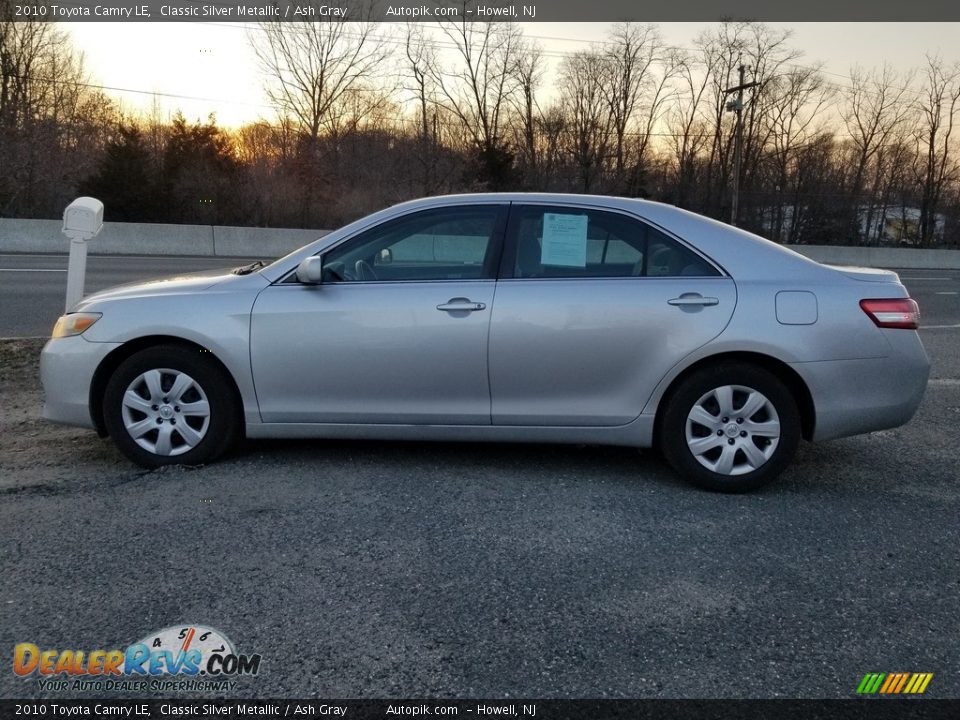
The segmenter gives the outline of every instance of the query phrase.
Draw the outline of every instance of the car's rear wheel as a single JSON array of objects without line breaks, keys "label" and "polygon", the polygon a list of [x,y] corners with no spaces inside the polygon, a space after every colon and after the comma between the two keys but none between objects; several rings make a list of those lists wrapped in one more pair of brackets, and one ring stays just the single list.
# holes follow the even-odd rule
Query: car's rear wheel
[{"label": "car's rear wheel", "polygon": [[121,363],[107,383],[104,398],[104,421],[110,435],[119,448],[128,458],[145,467],[156,467],[172,464],[196,465],[211,461],[226,451],[239,433],[239,403],[228,379],[217,364],[201,355],[201,351],[182,346],[158,346],[137,352]]},{"label": "car's rear wheel", "polygon": [[700,487],[721,492],[743,492],[759,488],[777,477],[790,462],[800,439],[800,419],[796,402],[787,386],[775,375],[762,368],[749,365],[728,363],[695,371],[669,397],[660,428],[660,444],[666,458],[681,476]]}]

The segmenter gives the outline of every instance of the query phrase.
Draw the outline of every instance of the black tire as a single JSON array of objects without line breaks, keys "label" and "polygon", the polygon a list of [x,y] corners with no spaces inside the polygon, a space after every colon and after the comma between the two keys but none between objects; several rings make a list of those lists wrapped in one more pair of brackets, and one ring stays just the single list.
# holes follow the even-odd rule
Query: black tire
[{"label": "black tire", "polygon": [[[241,405],[234,387],[222,368],[199,348],[174,345],[163,345],[145,349],[135,353],[121,363],[111,376],[105,389],[103,409],[104,421],[109,434],[122,453],[138,465],[149,468],[171,465],[197,465],[210,462],[223,454],[239,437],[242,425]],[[167,406],[153,405],[144,410],[127,409],[127,421],[158,422],[158,429],[141,435],[141,441],[159,448],[159,427],[165,423],[173,454],[158,454],[142,447],[127,430],[124,414],[124,398],[132,383],[145,374],[155,370],[162,371],[159,376],[162,390],[170,390],[179,373],[194,381],[185,394],[182,408],[170,397]],[[207,419],[189,416],[189,407],[200,408],[205,400],[208,406]],[[145,403],[149,404],[150,391],[144,379],[138,386],[138,393]],[[191,430],[199,440],[192,445],[184,439]],[[172,416],[165,421],[155,409]]]},{"label": "black tire", "polygon": [[[800,418],[796,402],[789,389],[776,375],[760,367],[737,363],[724,363],[698,369],[684,380],[665,400],[666,404],[659,428],[659,445],[669,463],[682,478],[704,489],[729,493],[742,493],[760,488],[775,479],[787,466],[795,453],[801,435]],[[731,453],[735,464],[731,471],[740,474],[724,474],[710,469],[697,458],[687,441],[688,415],[706,397],[703,408],[712,416],[711,404],[715,405],[719,419],[708,431],[706,423],[690,422],[691,436],[696,440],[715,440],[716,447],[700,454],[702,461],[720,466],[722,453]],[[746,392],[738,389],[731,393],[733,413],[725,423],[717,395],[708,396],[712,391],[724,387],[737,387],[758,391],[770,403],[751,415],[755,422],[746,419],[738,428],[737,408],[745,407]],[[778,420],[780,435],[775,440],[762,436],[759,430],[755,436],[745,431],[743,427],[758,428],[765,422],[769,425]],[[752,451],[757,447],[761,455],[770,455],[763,463],[752,463],[746,450]],[[749,441],[754,448],[745,447]]]}]

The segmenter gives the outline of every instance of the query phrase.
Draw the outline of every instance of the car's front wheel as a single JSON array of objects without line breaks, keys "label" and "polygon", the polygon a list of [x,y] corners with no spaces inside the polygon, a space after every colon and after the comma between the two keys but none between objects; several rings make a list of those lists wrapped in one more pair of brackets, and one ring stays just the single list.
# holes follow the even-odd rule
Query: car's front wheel
[{"label": "car's front wheel", "polygon": [[104,396],[104,420],[107,430],[120,450],[137,464],[150,468],[173,464],[195,465],[208,462],[223,454],[239,433],[239,403],[229,381],[221,369],[198,349],[171,345],[147,348],[132,355],[121,363],[108,381]]},{"label": "car's front wheel", "polygon": [[800,419],[796,402],[787,386],[775,375],[760,367],[726,363],[713,367],[704,367],[689,375],[669,398],[660,428],[660,444],[666,458],[681,476],[700,487],[721,492],[744,492],[758,488],[772,480],[784,470],[794,454],[800,438]]}]

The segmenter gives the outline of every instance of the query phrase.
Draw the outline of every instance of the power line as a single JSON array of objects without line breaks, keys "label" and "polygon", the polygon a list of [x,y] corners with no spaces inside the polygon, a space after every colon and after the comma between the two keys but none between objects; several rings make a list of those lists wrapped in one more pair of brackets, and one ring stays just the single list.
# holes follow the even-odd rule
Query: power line
[{"label": "power line", "polygon": [[248,106],[272,109],[272,105],[261,103],[253,103],[235,100],[228,100],[166,92],[112,86],[80,81],[10,74],[4,76],[29,81],[65,84],[92,89],[115,92],[129,93],[194,101]]},{"label": "power line", "polygon": [[[618,46],[617,40],[595,40],[523,33],[525,39],[584,43],[590,46]],[[807,64],[784,61],[783,66],[797,70],[810,70],[846,80],[852,84],[855,80],[853,76],[826,70],[820,64]],[[680,45],[662,44],[656,47],[662,50],[672,50],[688,54],[687,60],[697,66],[705,66],[706,62],[698,58],[689,58],[690,53],[696,54],[701,52],[701,48]],[[208,21],[203,21],[195,24],[245,31],[266,32],[259,24],[246,26]],[[422,44],[441,49],[456,49],[460,46],[453,42],[432,38],[428,40],[421,39]],[[545,56],[564,59],[576,56],[580,51],[546,50],[540,47],[540,53]],[[369,38],[390,44],[405,45],[405,39],[388,36],[368,35]],[[903,85],[889,85],[891,89],[912,93],[922,97],[922,91]],[[352,33],[341,31],[342,36],[358,39],[363,36],[359,33]],[[880,93],[868,90],[860,90],[865,94],[876,96]],[[837,89],[852,89],[852,85]]]},{"label": "power line", "polygon": [[[615,40],[572,38],[559,36],[539,35],[523,33],[523,37],[527,39],[584,43],[593,46],[597,45],[615,47],[619,44]],[[854,82],[853,76],[826,70],[820,64],[808,64],[789,62],[784,62],[785,67],[801,70],[812,70],[825,75],[829,75],[849,81]],[[701,52],[701,48],[680,45],[662,44],[657,46],[659,49],[676,51],[695,54]],[[541,54],[553,57],[565,58],[577,55],[579,51],[545,50],[541,49]],[[197,23],[234,29],[248,29],[260,32],[266,31],[258,25],[247,28],[241,26],[224,23],[208,22]],[[458,45],[445,41],[434,40],[423,43],[445,49],[457,49]],[[907,86],[891,85],[891,89],[914,93],[922,96],[922,91]],[[370,36],[386,42],[397,44],[406,44],[403,39],[380,36]],[[698,66],[707,65],[704,61],[695,58],[691,61]],[[867,91],[866,94],[878,94]],[[358,33],[351,37],[359,37]],[[343,35],[351,36],[348,32]]]},{"label": "power line", "polygon": [[[90,83],[85,83],[87,87],[113,92],[143,95],[195,102],[206,102],[229,106],[249,107],[275,111],[275,106],[267,103],[198,96],[181,93],[147,90]],[[546,35],[536,35],[532,34],[523,36],[532,39],[588,43],[592,45],[616,45],[614,40],[601,41]],[[257,25],[241,25],[212,22],[201,22],[194,24],[236,30],[265,32],[264,28]],[[815,65],[804,65],[796,63],[786,63],[788,67],[811,70],[853,81],[853,77],[827,71]],[[423,40],[424,44],[439,49],[450,50],[459,47],[454,43],[431,38]],[[374,41],[402,45],[406,43],[404,39],[387,35],[369,35]],[[560,51],[542,51],[552,57],[571,57],[577,53]],[[690,52],[696,49],[675,45],[666,45],[662,48]],[[922,91],[907,87],[889,86],[893,89],[898,89],[922,95]],[[342,32],[345,37],[359,38],[364,36],[359,33]],[[358,88],[357,90],[367,92],[376,92],[377,88]],[[839,90],[850,90],[853,86],[843,87],[833,84]],[[879,94],[868,90],[863,90],[864,94],[873,95]],[[705,64],[697,59],[696,64],[701,67]]]},{"label": "power line", "polygon": [[[274,106],[267,104],[244,103],[187,95],[142,90],[97,84],[82,81],[48,78],[25,75],[7,75],[22,80],[64,84],[92,89],[141,94],[195,101],[220,102],[227,104],[238,104],[274,110]],[[724,133],[712,131],[681,133],[628,131],[623,133],[624,137],[691,138],[713,138]],[[356,120],[373,123],[398,124],[420,128],[422,123],[419,119],[400,116],[374,115],[366,114]],[[818,134],[811,140],[798,143],[787,149],[792,153],[812,146],[825,136],[832,138],[851,138],[856,136],[845,132],[828,131]],[[615,130],[606,130],[597,134],[608,138],[617,136]],[[456,127],[462,124],[458,121],[452,119],[444,123]],[[882,143],[876,147],[893,147],[898,143]]]}]

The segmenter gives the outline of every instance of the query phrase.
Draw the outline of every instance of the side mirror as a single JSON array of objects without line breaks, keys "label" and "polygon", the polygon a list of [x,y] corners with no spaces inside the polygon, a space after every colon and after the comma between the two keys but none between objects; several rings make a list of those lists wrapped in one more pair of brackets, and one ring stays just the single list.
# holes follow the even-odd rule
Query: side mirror
[{"label": "side mirror", "polygon": [[298,266],[296,273],[297,278],[300,283],[309,284],[320,284],[322,280],[323,269],[322,258],[318,256],[311,256],[304,259]]},{"label": "side mirror", "polygon": [[380,250],[376,257],[375,265],[390,265],[393,261],[392,252],[390,248],[385,248]]}]

